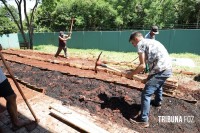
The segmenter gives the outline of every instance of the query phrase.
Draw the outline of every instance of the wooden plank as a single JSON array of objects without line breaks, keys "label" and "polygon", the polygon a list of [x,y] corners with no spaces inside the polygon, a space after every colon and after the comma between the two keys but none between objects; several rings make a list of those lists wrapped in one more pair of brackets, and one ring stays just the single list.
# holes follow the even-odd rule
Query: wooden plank
[{"label": "wooden plank", "polygon": [[71,112],[68,108],[67,110],[66,107],[64,107],[58,104],[51,104],[49,107],[49,109],[53,109],[63,114],[72,114],[72,110]]},{"label": "wooden plank", "polygon": [[[172,94],[164,92],[163,91],[163,95],[166,96],[171,97],[175,97],[177,99],[187,101],[187,102],[196,104],[198,101],[190,95],[185,96],[187,95],[183,94],[185,93],[179,92],[179,96],[178,94],[173,94],[176,92],[172,92]],[[180,95],[181,94],[183,95]]]},{"label": "wooden plank", "polygon": [[[172,88],[176,89],[178,86],[178,81],[173,78],[171,78],[171,77],[167,79],[164,84],[164,87],[171,88]],[[148,77],[142,77],[138,75],[134,75],[133,78],[134,80],[139,81],[143,83],[147,82],[146,81],[146,78]]]},{"label": "wooden plank", "polygon": [[62,106],[63,105],[54,104],[52,105],[50,105],[50,111],[51,113],[64,121],[65,121],[75,126],[76,127],[77,127],[86,132],[93,133],[107,133],[109,132],[99,127],[93,123],[88,120],[84,117],[80,115],[74,111]]}]

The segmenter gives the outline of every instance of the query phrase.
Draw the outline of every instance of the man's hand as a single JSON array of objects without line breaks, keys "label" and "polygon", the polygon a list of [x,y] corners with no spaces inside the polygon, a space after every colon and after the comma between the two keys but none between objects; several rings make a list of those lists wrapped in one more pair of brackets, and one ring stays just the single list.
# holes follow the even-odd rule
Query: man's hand
[{"label": "man's hand", "polygon": [[133,70],[131,69],[132,70],[127,70],[123,71],[123,74],[122,75],[127,78],[129,79],[133,79]]}]

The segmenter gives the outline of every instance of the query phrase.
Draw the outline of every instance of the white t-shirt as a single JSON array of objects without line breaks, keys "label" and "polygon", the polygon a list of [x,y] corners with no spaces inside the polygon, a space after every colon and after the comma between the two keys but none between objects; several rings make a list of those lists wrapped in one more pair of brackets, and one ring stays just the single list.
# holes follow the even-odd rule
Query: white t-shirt
[{"label": "white t-shirt", "polygon": [[3,72],[1,68],[0,69],[0,83],[2,83],[5,79],[6,81],[6,77]]},{"label": "white t-shirt", "polygon": [[138,44],[137,43],[138,53],[145,53],[146,63],[148,63],[150,71],[150,75],[160,72],[167,69],[169,70],[172,69],[171,59],[170,58],[168,52],[164,46],[158,41],[151,39],[143,39]]}]

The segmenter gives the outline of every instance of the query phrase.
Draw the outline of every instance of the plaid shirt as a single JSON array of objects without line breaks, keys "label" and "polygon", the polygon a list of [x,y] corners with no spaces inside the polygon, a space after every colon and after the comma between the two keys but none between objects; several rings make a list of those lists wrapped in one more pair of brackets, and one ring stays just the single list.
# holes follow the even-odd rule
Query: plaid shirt
[{"label": "plaid shirt", "polygon": [[171,60],[167,51],[165,47],[158,41],[151,39],[142,39],[137,45],[138,53],[145,53],[145,56],[146,62],[149,66],[150,71],[149,75],[151,75],[162,71],[168,69],[172,69],[172,67]]}]

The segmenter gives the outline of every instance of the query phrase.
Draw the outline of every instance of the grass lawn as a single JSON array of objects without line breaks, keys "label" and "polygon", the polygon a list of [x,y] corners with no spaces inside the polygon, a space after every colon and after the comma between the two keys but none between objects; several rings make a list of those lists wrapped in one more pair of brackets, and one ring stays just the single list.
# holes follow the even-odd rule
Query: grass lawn
[{"label": "grass lawn", "polygon": [[[103,51],[101,58],[102,60],[120,62],[131,62],[136,58],[138,57],[138,54],[135,52],[121,52],[105,51],[96,49],[76,49],[68,48],[68,52],[70,56],[74,57],[87,58],[97,58],[97,57],[101,51]],[[193,60],[196,66],[194,67],[189,67],[173,65],[173,68],[179,69],[187,71],[195,72],[196,73],[200,73],[200,55],[188,53],[182,53],[178,54],[170,54],[170,57],[175,58],[188,58]],[[34,46],[34,50],[35,50],[47,53],[55,54],[57,50],[57,46],[51,45],[37,45],[39,46]],[[137,58],[136,62],[139,60]],[[60,53],[63,54],[63,51]]]}]

